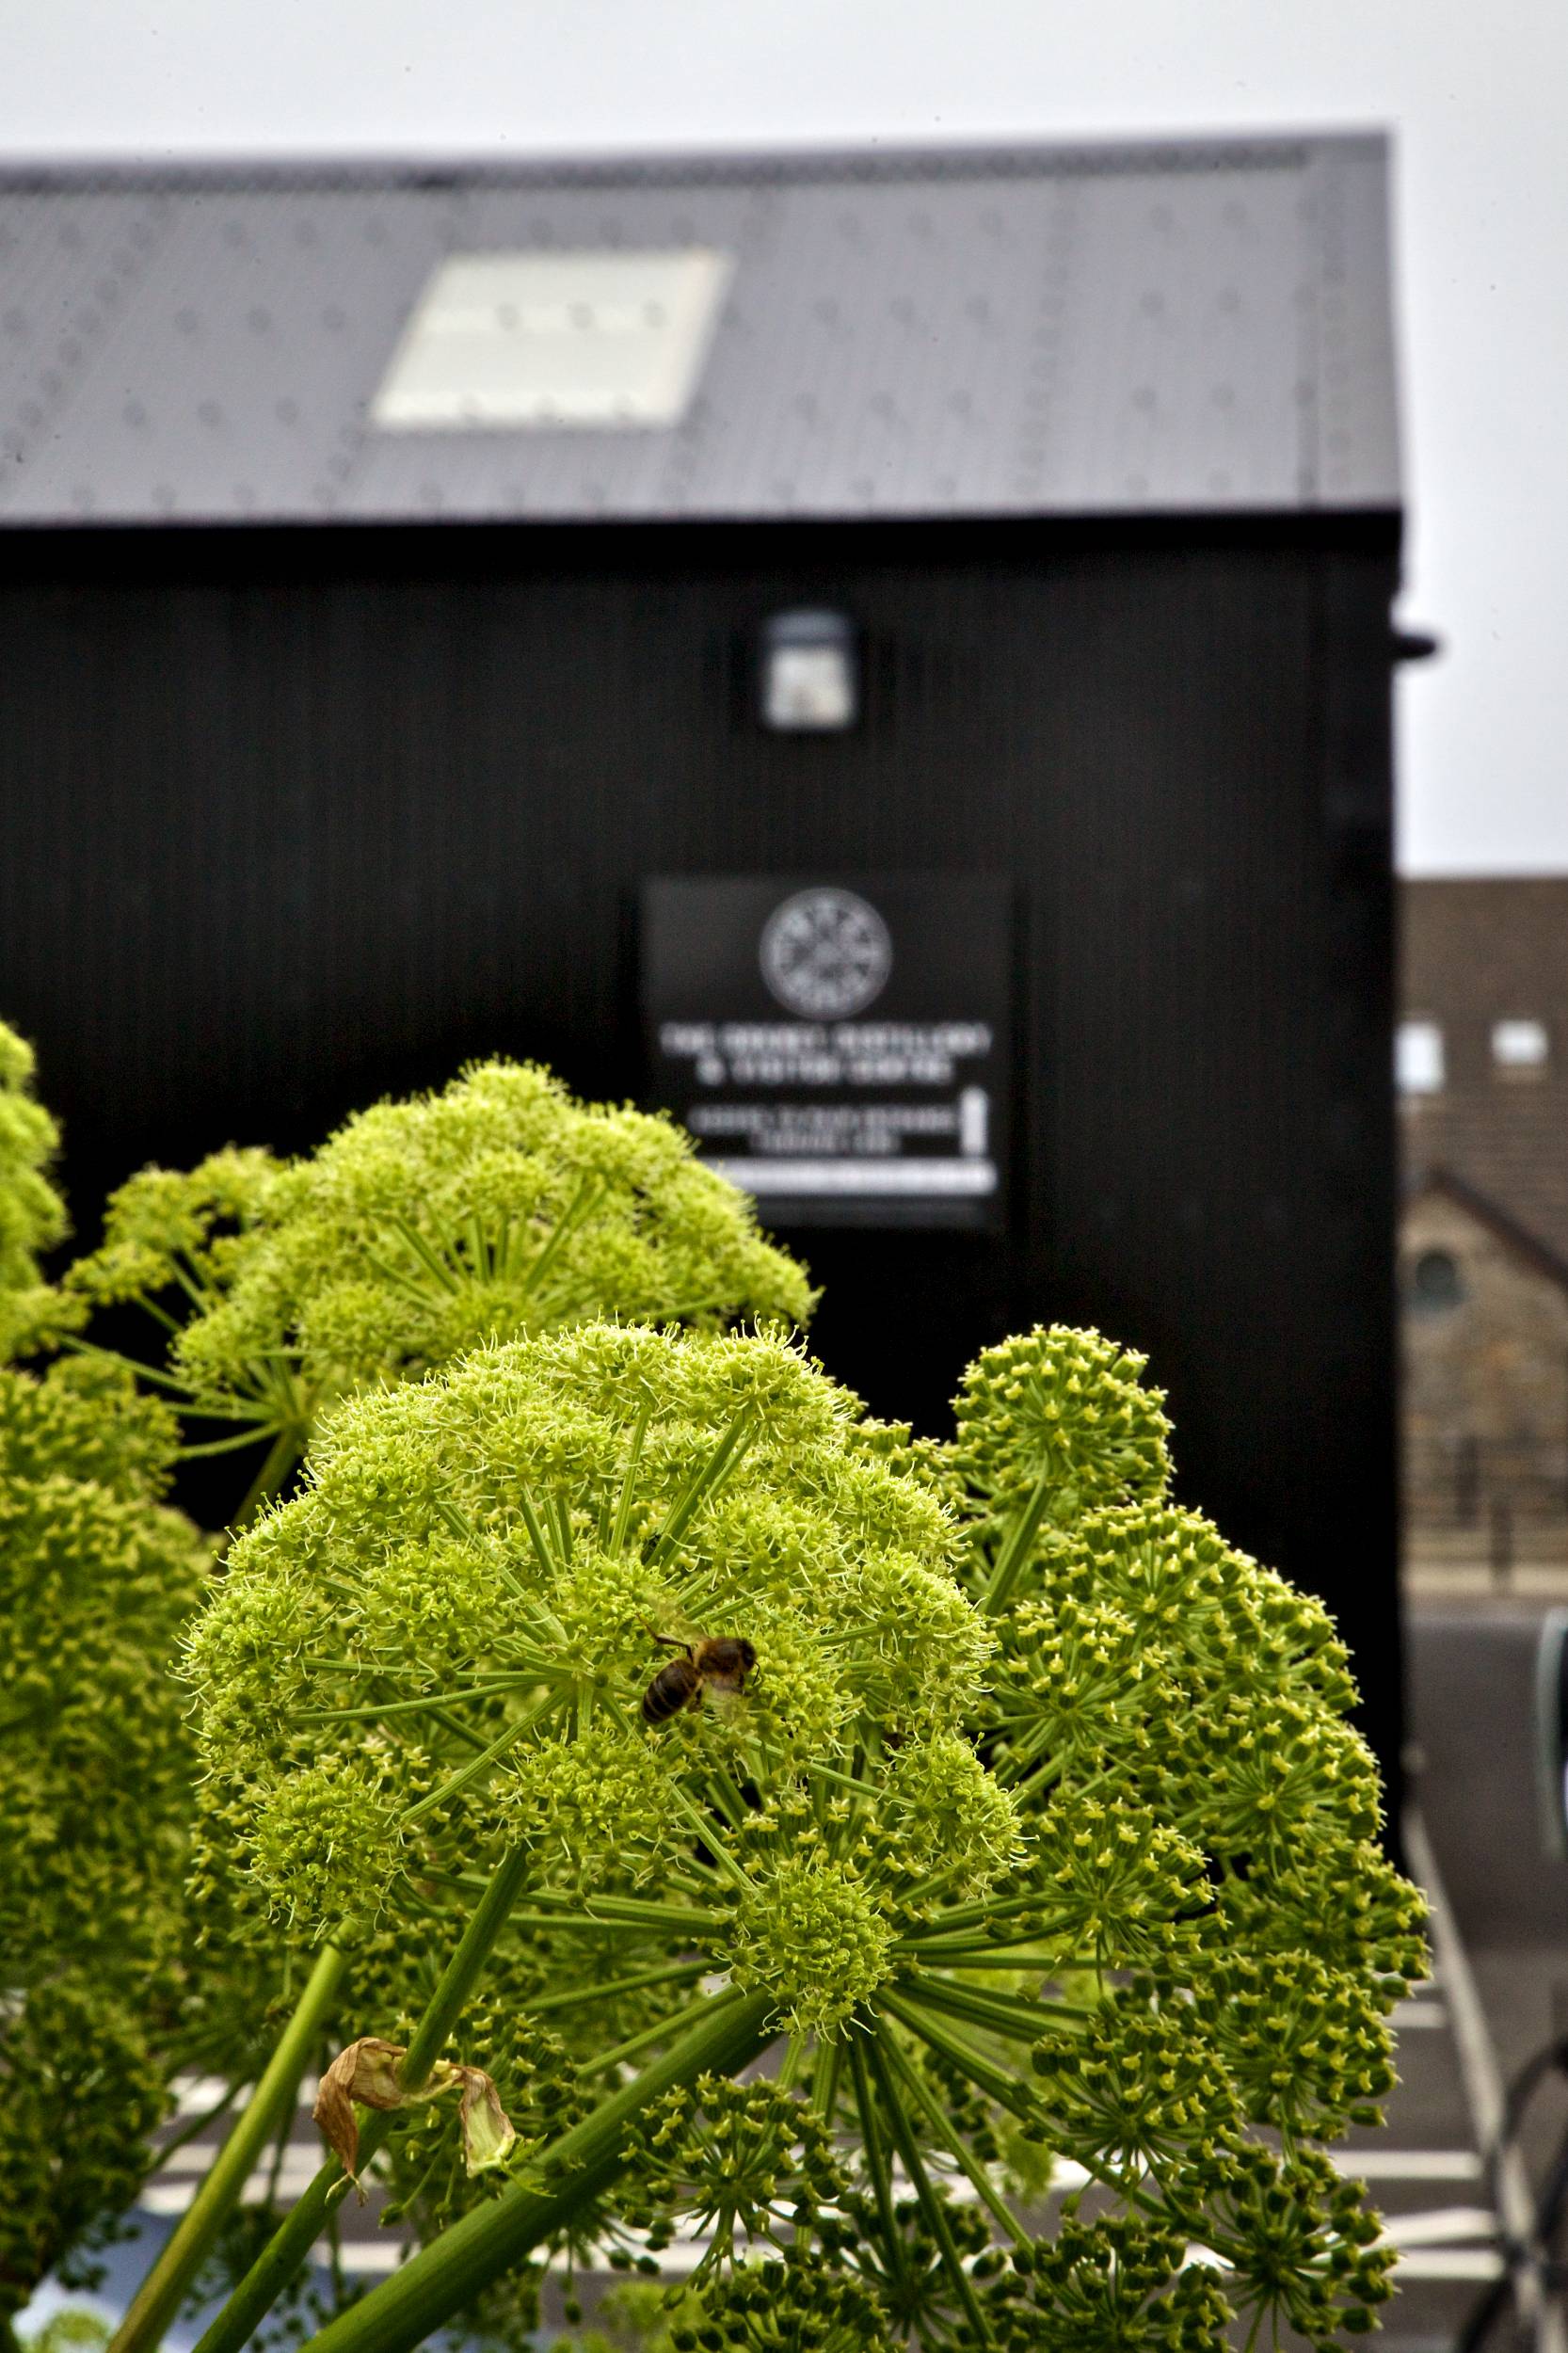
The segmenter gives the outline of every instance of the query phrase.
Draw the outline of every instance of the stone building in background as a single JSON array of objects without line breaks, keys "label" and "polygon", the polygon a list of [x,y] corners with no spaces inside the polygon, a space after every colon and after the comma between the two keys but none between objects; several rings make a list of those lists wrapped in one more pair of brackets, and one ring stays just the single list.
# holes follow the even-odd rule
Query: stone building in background
[{"label": "stone building in background", "polygon": [[1513,1559],[1568,1560],[1568,877],[1406,881],[1401,887],[1403,928],[1397,1060],[1404,1178],[1399,1247],[1407,1553],[1418,1559],[1490,1559],[1500,1573]]}]

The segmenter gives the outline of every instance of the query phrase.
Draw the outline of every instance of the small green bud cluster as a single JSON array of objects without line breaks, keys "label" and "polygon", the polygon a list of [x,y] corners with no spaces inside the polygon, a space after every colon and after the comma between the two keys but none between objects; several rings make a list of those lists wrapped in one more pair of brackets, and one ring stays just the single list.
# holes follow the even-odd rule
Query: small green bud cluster
[{"label": "small green bud cluster", "polygon": [[1049,2124],[1060,2152],[1094,2168],[1135,2177],[1174,2161],[1208,2163],[1236,2137],[1241,2117],[1235,2090],[1220,2057],[1192,2030],[1182,2004],[1158,2004],[1152,1984],[1137,1979],[1116,1989],[1078,2025],[1048,2034],[1033,2048],[1034,2071],[1046,2080]]},{"label": "small green bud cluster", "polygon": [[676,2314],[668,2337],[673,2353],[894,2353],[894,2344],[876,2298],[855,2275],[834,2266],[806,2242],[793,2242],[779,2253],[738,2267],[722,2281],[706,2288]]},{"label": "small green bud cluster", "polygon": [[1041,1888],[1041,1930],[1099,1969],[1176,1966],[1195,1949],[1195,1923],[1212,1897],[1199,1848],[1129,1795],[1096,1796],[1071,1783],[1063,1785],[1037,1827],[1035,1851]]},{"label": "small green bud cluster", "polygon": [[109,1197],[103,1245],[72,1263],[66,1275],[69,1291],[82,1301],[112,1305],[144,1299],[182,1286],[183,1275],[191,1278],[199,1291],[216,1298],[226,1290],[248,1262],[259,1226],[286,1165],[263,1149],[230,1147],[206,1157],[194,1171],[181,1173],[150,1166],[125,1182]]},{"label": "small green bud cluster", "polygon": [[984,1351],[968,1369],[955,1406],[956,1436],[949,1455],[952,1477],[990,1518],[1024,1508],[1043,1485],[1052,1516],[1133,1497],[1162,1494],[1169,1478],[1169,1423],[1162,1410],[1163,1394],[1140,1385],[1148,1359],[1089,1332],[1037,1328]]},{"label": "small green bud cluster", "polygon": [[1377,2327],[1376,2310],[1393,2293],[1394,2248],[1382,2241],[1379,2220],[1363,2205],[1360,2184],[1343,2178],[1322,2153],[1304,2149],[1284,2157],[1253,2143],[1230,2153],[1209,2203],[1205,2245],[1235,2273],[1230,2299],[1241,2314],[1255,2317],[1276,2342],[1288,2330],[1321,2353]]},{"label": "small green bud cluster", "polygon": [[1250,2115],[1277,2128],[1294,2143],[1310,2135],[1332,2138],[1343,2123],[1374,2124],[1381,2121],[1378,2105],[1394,2086],[1388,2032],[1382,2019],[1369,2014],[1363,1985],[1354,1974],[1330,1967],[1307,1951],[1287,1955],[1237,1953],[1216,1965],[1204,1991],[1205,2024]]},{"label": "small green bud cluster", "polygon": [[742,2084],[710,2075],[658,2104],[634,2126],[633,2190],[621,2201],[623,2219],[656,2249],[669,2241],[668,2213],[679,2209],[710,2241],[692,2285],[733,2268],[744,2250],[767,2242],[783,2251],[843,2201],[850,2188],[825,2124],[808,2103],[767,2080]]},{"label": "small green bud cluster", "polygon": [[1211,2353],[1227,2343],[1226,2325],[1233,2313],[1211,2266],[1189,2262],[1181,2233],[1160,2217],[1109,2214],[1089,2223],[1069,2216],[1054,2240],[1019,2244],[1008,2267],[999,2266],[986,2295],[986,2314],[999,2353]]},{"label": "small green bud cluster", "polygon": [[739,1903],[728,1960],[736,1984],[772,1992],[797,2031],[823,2033],[840,2028],[861,2004],[872,2000],[887,1977],[893,1924],[875,1892],[852,1869],[837,1862],[825,1846],[814,1844],[805,1851],[778,1855],[755,1876]]}]

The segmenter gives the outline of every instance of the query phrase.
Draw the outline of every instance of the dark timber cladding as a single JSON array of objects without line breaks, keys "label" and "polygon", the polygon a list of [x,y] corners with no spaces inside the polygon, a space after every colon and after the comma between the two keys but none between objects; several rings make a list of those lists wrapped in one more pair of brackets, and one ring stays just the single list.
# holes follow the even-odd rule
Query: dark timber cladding
[{"label": "dark timber cladding", "polygon": [[[911,904],[944,876],[987,878],[1010,909],[1010,1073],[996,1212],[976,1228],[814,1224],[793,1235],[827,1289],[815,1343],[878,1409],[933,1425],[973,1349],[1034,1318],[1091,1321],[1148,1350],[1172,1394],[1181,1492],[1236,1540],[1326,1594],[1353,1647],[1374,1739],[1393,1770],[1400,1709],[1394,1577],[1389,630],[1400,519],[1381,143],[1317,138],[1224,145],[483,170],[39,175],[0,184],[0,1010],[38,1043],[83,1225],[101,1189],[152,1155],[180,1160],[232,1139],[296,1149],[376,1094],[442,1081],[467,1055],[538,1054],[592,1094],[645,1091],[638,907],[655,878],[906,879]],[[689,401],[667,422],[392,426],[372,412],[412,309],[446,256],[720,252],[727,275]],[[760,724],[757,670],[770,621],[803,608],[848,616],[859,675],[854,725],[813,735]]]}]

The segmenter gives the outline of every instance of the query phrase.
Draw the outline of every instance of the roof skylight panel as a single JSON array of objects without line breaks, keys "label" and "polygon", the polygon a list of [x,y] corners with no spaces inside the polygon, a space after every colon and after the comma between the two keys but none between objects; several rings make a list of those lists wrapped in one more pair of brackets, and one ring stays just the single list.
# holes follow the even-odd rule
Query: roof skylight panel
[{"label": "roof skylight panel", "polygon": [[382,429],[577,427],[666,427],[680,421],[696,387],[733,267],[730,257],[711,248],[665,251],[498,252],[450,256],[439,265],[423,290],[372,406],[372,422]]}]

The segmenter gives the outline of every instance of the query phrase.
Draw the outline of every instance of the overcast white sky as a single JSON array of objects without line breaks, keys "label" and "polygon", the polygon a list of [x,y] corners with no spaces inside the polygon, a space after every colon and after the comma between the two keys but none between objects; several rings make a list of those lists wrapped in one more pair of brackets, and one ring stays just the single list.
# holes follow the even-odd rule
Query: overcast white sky
[{"label": "overcast white sky", "polygon": [[0,151],[8,156],[490,153],[1351,126],[1394,129],[1410,533],[1403,616],[1444,635],[1443,660],[1405,675],[1400,690],[1400,861],[1409,872],[1568,871],[1568,0],[1,0]]}]

